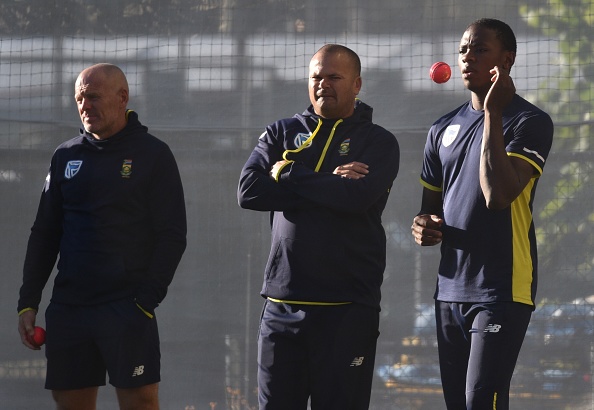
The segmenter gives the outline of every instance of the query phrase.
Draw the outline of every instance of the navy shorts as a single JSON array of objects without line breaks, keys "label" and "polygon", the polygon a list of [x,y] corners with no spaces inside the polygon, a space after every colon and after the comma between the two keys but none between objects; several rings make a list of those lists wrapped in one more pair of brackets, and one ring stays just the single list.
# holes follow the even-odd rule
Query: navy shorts
[{"label": "navy shorts", "polygon": [[442,383],[447,409],[485,409],[508,410],[510,384],[516,363],[533,310],[532,306],[520,303],[510,302],[478,303],[452,303],[436,301],[437,334]]},{"label": "navy shorts", "polygon": [[331,306],[315,306],[267,301],[263,310],[258,341],[258,372],[259,402],[261,410],[305,410],[310,398],[312,410],[367,410],[369,406],[377,341],[379,334],[379,312],[375,309],[354,304]]},{"label": "navy shorts", "polygon": [[132,299],[123,299],[99,305],[87,306],[79,306],[65,305],[51,302],[46,311],[46,320],[47,332],[45,349],[47,361],[46,389],[55,390],[68,390],[106,385],[106,372],[109,376],[109,383],[118,388],[133,388],[160,382],[160,345],[156,317],[150,318],[138,308]]}]

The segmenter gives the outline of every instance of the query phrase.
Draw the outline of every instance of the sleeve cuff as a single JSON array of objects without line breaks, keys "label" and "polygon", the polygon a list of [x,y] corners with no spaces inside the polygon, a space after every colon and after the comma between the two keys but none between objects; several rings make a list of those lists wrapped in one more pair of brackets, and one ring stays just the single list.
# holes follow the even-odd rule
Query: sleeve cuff
[{"label": "sleeve cuff", "polygon": [[279,182],[280,177],[283,172],[287,167],[288,166],[294,163],[295,162],[291,160],[286,162],[280,167],[276,170],[276,173],[272,174],[273,179],[277,182]]},{"label": "sleeve cuff", "polygon": [[19,316],[28,311],[35,311],[37,314],[37,309],[29,307],[23,309],[19,311],[18,310],[18,314]]}]

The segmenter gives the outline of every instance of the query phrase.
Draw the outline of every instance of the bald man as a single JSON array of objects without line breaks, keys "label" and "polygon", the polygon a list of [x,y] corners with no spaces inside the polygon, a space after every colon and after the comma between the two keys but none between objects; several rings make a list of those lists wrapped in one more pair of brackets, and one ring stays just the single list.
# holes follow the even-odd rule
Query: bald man
[{"label": "bald man", "polygon": [[106,384],[106,373],[116,390],[120,409],[158,410],[158,384],[160,380],[160,345],[155,310],[164,298],[186,246],[186,218],[183,190],[177,165],[169,146],[148,133],[135,112],[127,109],[129,90],[125,74],[112,64],[96,64],[82,71],[75,82],[75,98],[83,128],[78,136],[60,145],[54,153],[28,244],[18,305],[20,338],[23,344],[34,351],[41,349],[31,340],[43,290],[58,258],[57,273],[50,302],[45,313],[47,372],[45,388],[50,389],[59,410],[90,410],[96,408],[98,387]]},{"label": "bald man", "polygon": [[259,328],[258,351],[258,390],[260,410],[307,410],[309,401],[313,410],[367,410],[369,406],[378,336],[381,287],[386,260],[386,240],[381,218],[392,185],[398,173],[400,153],[395,136],[372,121],[372,107],[357,98],[362,86],[360,59],[354,51],[342,45],[328,44],[318,50],[310,60],[308,90],[311,105],[302,113],[282,119],[266,127],[242,170],[238,188],[238,203],[244,209],[271,212],[272,244],[261,293],[265,300]]}]

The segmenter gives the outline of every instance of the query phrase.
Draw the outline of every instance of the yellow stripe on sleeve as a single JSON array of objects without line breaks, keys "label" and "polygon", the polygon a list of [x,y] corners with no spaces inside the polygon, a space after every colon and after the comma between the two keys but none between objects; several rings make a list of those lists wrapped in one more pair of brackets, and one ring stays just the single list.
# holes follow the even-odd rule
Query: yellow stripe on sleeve
[{"label": "yellow stripe on sleeve", "polygon": [[539,176],[541,176],[543,171],[541,167],[535,162],[526,156],[515,153],[508,153],[507,155],[511,157],[511,156],[515,157],[520,158],[530,163],[537,171]]},{"label": "yellow stripe on sleeve", "polygon": [[420,179],[420,183],[426,188],[432,191],[438,192],[442,192],[443,190],[443,188],[434,186],[428,183],[421,178]]},{"label": "yellow stripe on sleeve", "polygon": [[25,308],[18,312],[18,316],[19,316],[28,311],[33,311],[37,312],[37,310],[33,308],[29,307],[27,308]]}]

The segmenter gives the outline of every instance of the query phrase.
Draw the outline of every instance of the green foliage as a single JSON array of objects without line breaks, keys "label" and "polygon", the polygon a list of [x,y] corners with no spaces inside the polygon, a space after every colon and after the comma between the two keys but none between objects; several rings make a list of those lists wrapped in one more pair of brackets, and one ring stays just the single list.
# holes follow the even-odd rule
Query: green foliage
[{"label": "green foliage", "polygon": [[[594,106],[594,69],[593,65],[594,47],[594,2],[590,0],[549,0],[540,6],[525,4],[520,4],[520,14],[525,20],[528,25],[541,31],[543,35],[559,40],[560,59],[558,76],[547,80],[547,84],[543,84],[544,91],[539,101],[555,119],[559,123],[591,122],[591,116]],[[574,130],[568,133],[555,134],[562,139],[573,136]]]},{"label": "green foliage", "polygon": [[[549,157],[546,173],[556,178],[546,203],[537,215],[540,220],[538,234],[542,271],[568,279],[564,287],[571,298],[592,293],[591,284],[594,272],[594,261],[591,250],[594,246],[594,219],[592,210],[594,186],[592,179],[594,174],[593,145],[594,117],[594,0],[549,0],[545,1],[520,2],[520,14],[529,26],[537,29],[544,35],[559,41],[559,70],[544,82],[533,101],[551,115],[555,123],[555,132],[553,149]],[[561,291],[558,286],[550,291],[557,294]],[[584,286],[587,281],[590,285]]]}]

